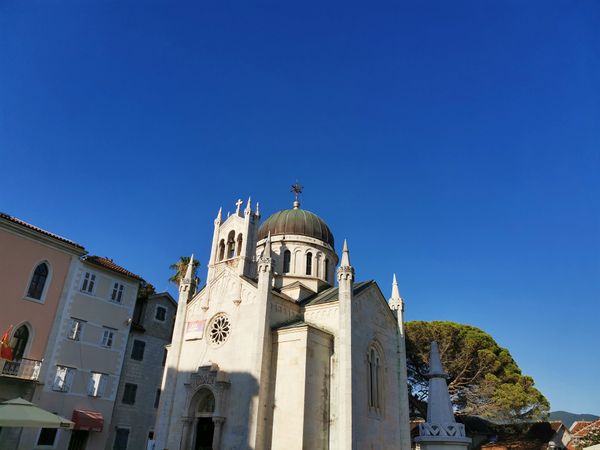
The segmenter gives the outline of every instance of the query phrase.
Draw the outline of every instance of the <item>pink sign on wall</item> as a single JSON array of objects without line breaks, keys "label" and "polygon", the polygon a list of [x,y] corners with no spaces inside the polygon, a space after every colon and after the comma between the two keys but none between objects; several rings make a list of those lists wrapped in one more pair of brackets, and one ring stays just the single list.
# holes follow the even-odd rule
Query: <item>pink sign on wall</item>
[{"label": "pink sign on wall", "polygon": [[185,339],[188,340],[198,339],[202,339],[206,322],[206,320],[198,320],[194,321],[190,321],[186,322],[185,335]]}]

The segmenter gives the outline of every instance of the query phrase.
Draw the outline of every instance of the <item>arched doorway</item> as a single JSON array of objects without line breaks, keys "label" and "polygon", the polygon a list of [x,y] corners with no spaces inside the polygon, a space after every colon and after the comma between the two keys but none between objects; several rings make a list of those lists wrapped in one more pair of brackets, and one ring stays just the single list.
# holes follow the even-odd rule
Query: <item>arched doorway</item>
[{"label": "arched doorway", "polygon": [[195,394],[196,412],[195,410],[196,423],[195,425],[194,450],[213,450],[213,444],[215,428],[212,415],[213,416],[215,409],[215,398],[211,390],[207,388],[202,388]]}]

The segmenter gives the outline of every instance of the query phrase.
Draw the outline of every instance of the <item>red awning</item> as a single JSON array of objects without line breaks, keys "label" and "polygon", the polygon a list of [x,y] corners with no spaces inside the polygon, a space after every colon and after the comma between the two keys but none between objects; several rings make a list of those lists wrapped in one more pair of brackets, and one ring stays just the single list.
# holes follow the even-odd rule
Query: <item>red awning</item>
[{"label": "red awning", "polygon": [[82,410],[74,410],[71,420],[75,423],[74,428],[76,430],[93,431],[101,432],[103,427],[104,420],[101,412]]}]

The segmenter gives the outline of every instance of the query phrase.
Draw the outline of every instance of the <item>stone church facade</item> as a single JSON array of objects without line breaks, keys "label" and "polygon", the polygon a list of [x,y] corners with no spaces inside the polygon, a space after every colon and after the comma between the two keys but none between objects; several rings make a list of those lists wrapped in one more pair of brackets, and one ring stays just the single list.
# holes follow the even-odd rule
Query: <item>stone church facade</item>
[{"label": "stone church facade", "polygon": [[215,223],[206,286],[196,290],[191,263],[179,289],[179,299],[172,344],[169,348],[156,427],[156,449],[183,450],[228,449],[410,449],[405,349],[403,326],[403,302],[399,295],[395,277],[389,304],[375,281],[356,282],[345,241],[340,262],[335,251],[333,233],[321,218],[301,208],[297,198],[292,208],[275,213],[261,224],[258,203],[253,211],[249,200],[244,210],[238,200],[236,212],[224,219],[220,210]]}]

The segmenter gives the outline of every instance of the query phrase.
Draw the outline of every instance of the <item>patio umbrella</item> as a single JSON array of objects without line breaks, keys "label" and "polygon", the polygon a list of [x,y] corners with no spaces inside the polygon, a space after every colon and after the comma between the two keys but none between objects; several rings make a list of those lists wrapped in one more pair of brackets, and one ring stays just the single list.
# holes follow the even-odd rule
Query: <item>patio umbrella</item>
[{"label": "patio umbrella", "polygon": [[31,403],[21,398],[17,398],[0,403],[0,427],[24,427],[47,428],[64,428],[69,429],[73,428],[74,423],[71,421],[42,409]]}]

